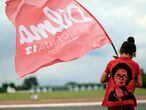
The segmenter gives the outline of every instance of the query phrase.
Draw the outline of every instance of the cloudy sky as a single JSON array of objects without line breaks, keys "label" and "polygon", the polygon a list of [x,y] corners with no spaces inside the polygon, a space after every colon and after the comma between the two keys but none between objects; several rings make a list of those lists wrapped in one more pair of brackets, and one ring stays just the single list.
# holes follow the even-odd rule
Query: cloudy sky
[{"label": "cloudy sky", "polygon": [[[116,0],[79,0],[81,4],[85,6],[98,20],[103,26],[106,31],[112,40],[117,50],[119,50],[121,43],[126,40],[128,36],[134,36],[136,41],[137,49],[137,57],[133,59],[138,62],[142,68],[146,71],[146,29],[146,0],[124,0],[120,1]],[[112,59],[114,52],[110,44],[108,44],[99,49],[91,51],[81,58],[73,61],[64,63],[56,64],[52,66],[46,67],[40,70],[34,74],[38,79],[39,83],[42,85],[49,85],[47,84],[56,85],[60,85],[70,81],[81,82],[81,83],[92,82],[98,83],[101,75],[108,61]],[[15,55],[15,41],[16,39],[14,26],[10,23],[5,14],[5,0],[1,0],[0,5],[0,31],[1,35],[0,36],[0,85],[4,82],[13,82],[17,84],[21,84],[24,79],[18,79],[18,75],[15,71],[14,59]]]}]

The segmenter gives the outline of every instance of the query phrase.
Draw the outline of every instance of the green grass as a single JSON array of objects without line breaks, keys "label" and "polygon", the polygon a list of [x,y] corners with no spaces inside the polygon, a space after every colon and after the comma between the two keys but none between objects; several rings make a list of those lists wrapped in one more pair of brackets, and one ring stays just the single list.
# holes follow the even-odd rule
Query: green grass
[{"label": "green grass", "polygon": [[[56,92],[40,93],[38,94],[39,98],[39,100],[44,100],[59,99],[83,99],[85,98],[96,99],[100,97],[104,98],[103,97],[105,93],[105,90],[98,90],[96,91],[80,91],[74,92],[64,91]],[[29,100],[31,95],[32,94],[22,93],[9,94],[3,93],[5,94],[0,94],[0,101],[5,100]],[[146,89],[136,89],[135,91],[135,95],[138,96],[146,96]]]},{"label": "green grass", "polygon": [[3,99],[3,101],[8,100],[25,100],[30,99],[30,95],[28,94],[21,94],[19,93],[11,94],[3,93],[5,94],[0,94],[0,98],[1,102]]},{"label": "green grass", "polygon": [[102,95],[103,97],[103,89],[102,91],[100,90],[98,91],[84,91],[72,92],[62,91],[64,92],[59,92],[45,93],[41,93],[37,94],[39,95],[39,98],[44,99],[68,99],[83,98],[96,98]]},{"label": "green grass", "polygon": [[137,88],[135,91],[135,95],[138,96],[146,96],[146,88],[142,89],[141,88]]}]

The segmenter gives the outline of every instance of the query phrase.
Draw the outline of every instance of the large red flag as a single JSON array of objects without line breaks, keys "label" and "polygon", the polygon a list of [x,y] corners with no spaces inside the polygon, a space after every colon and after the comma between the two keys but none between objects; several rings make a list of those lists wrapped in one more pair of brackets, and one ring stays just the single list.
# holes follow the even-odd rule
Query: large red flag
[{"label": "large red flag", "polygon": [[94,48],[98,48],[102,46],[107,43],[110,43],[111,41],[102,27],[96,19],[84,8],[75,0],[7,0],[6,12],[7,16],[14,25],[16,29],[16,50],[15,63],[16,71],[20,77],[26,76],[24,75],[30,74],[45,66],[51,65],[55,63],[68,61],[79,58],[85,54],[90,50]]}]

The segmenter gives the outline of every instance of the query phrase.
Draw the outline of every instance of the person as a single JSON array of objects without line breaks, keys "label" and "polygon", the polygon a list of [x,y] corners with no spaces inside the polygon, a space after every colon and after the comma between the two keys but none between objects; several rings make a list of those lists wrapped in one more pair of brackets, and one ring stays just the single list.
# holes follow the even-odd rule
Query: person
[{"label": "person", "polygon": [[136,50],[135,39],[132,37],[130,37],[126,40],[128,41],[123,42],[123,43],[120,49],[120,55],[119,57],[115,57],[115,59],[111,60],[107,65],[105,70],[102,75],[100,81],[102,83],[108,83],[107,86],[105,95],[104,99],[102,103],[102,106],[104,106],[108,108],[108,110],[135,110],[135,108],[137,105],[136,99],[134,95],[135,86],[136,87],[141,87],[142,85],[142,80],[141,71],[138,63],[133,60],[132,58],[136,56]]}]

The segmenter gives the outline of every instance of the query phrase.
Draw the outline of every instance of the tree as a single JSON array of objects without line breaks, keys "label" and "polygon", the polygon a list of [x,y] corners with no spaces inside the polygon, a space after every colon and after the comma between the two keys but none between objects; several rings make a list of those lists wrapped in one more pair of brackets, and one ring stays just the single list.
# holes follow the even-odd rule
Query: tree
[{"label": "tree", "polygon": [[13,88],[16,88],[15,84],[13,83],[10,83],[7,85]]},{"label": "tree", "polygon": [[142,68],[142,80],[143,86],[141,87],[146,88],[146,74]]},{"label": "tree", "polygon": [[4,83],[3,82],[2,87],[6,92],[7,86],[8,88],[8,83]]},{"label": "tree", "polygon": [[23,87],[29,90],[30,89],[32,88],[30,87],[36,86],[40,85],[39,84],[36,77],[31,77],[24,79],[23,86]]},{"label": "tree", "polygon": [[2,89],[1,87],[0,92],[6,92],[8,85],[8,83],[3,83],[2,85]]},{"label": "tree", "polygon": [[66,86],[71,85],[78,85],[78,83],[74,82],[69,82],[65,84]]}]

